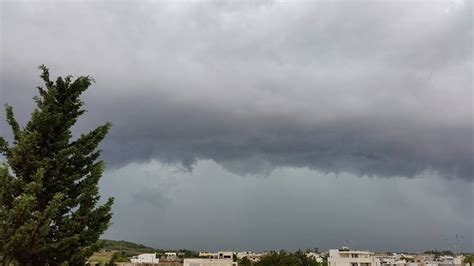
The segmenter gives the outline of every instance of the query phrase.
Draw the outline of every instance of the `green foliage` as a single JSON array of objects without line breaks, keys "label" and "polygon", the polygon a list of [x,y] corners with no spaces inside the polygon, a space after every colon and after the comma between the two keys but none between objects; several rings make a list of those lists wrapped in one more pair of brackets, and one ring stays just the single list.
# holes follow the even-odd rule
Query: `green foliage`
[{"label": "green foliage", "polygon": [[469,255],[464,258],[464,263],[470,263],[472,266],[474,263],[474,254],[470,254],[472,255]]},{"label": "green foliage", "polygon": [[178,257],[185,258],[194,258],[199,256],[199,252],[193,251],[192,250],[180,249],[179,251],[178,249],[178,254],[180,254],[180,256]]},{"label": "green foliage", "polygon": [[174,250],[169,250],[159,249],[132,242],[121,240],[115,240],[101,239],[98,243],[102,250],[110,251],[119,252],[128,257],[144,253],[155,253],[163,255],[167,251],[173,252],[177,252],[180,258],[189,258],[198,257],[199,253],[194,251],[182,249],[176,251]]},{"label": "green foliage", "polygon": [[112,258],[113,254],[113,252],[99,251],[97,252],[95,252],[92,256],[88,258],[87,263],[91,263],[90,264],[102,262],[103,263],[109,262]]},{"label": "green foliage", "polygon": [[106,250],[117,251],[123,251],[127,253],[127,254],[131,254],[135,255],[141,253],[152,253],[156,252],[161,253],[164,251],[150,247],[144,245],[131,242],[122,240],[114,240],[102,239],[97,242],[98,243],[102,249]]},{"label": "green foliage", "polygon": [[126,252],[115,252],[110,260],[107,264],[109,266],[114,266],[116,262],[128,262],[129,260],[125,253]]},{"label": "green foliage", "polygon": [[102,239],[98,241],[98,243],[102,250],[121,252],[128,257],[134,256],[143,253],[153,253],[164,254],[165,251],[161,249],[158,249],[140,244],[122,240],[116,241],[118,240],[112,240]]},{"label": "green foliage", "polygon": [[455,254],[450,250],[439,251],[437,250],[431,250],[429,251],[425,251],[424,254],[432,254],[439,257],[440,256],[452,256]]},{"label": "green foliage", "polygon": [[97,242],[98,238],[108,228],[111,217],[112,197],[103,204],[99,205],[98,183],[104,168],[104,162],[99,160],[100,152],[97,147],[107,133],[111,125],[107,123],[86,134],[82,134],[78,139],[72,140],[71,128],[85,111],[80,96],[92,83],[93,79],[88,76],[81,76],[74,80],[69,76],[64,78],[58,77],[55,82],[50,80],[49,71],[45,66],[40,66],[45,87],[38,87],[39,95],[35,99],[37,106],[26,125],[22,128],[15,119],[12,106],[6,106],[6,116],[13,133],[13,141],[12,146],[0,136],[0,153],[6,157],[7,163],[0,166],[0,248],[1,265],[13,262],[22,265],[60,265],[66,263],[70,265],[82,265],[93,252],[99,249]]},{"label": "green foliage", "polygon": [[246,257],[243,258],[239,260],[238,261],[238,265],[243,266],[251,266],[252,264],[252,262]]},{"label": "green foliage", "polygon": [[321,266],[315,259],[308,257],[300,250],[294,253],[288,252],[284,250],[279,251],[281,252],[275,252],[273,251],[261,257],[259,262],[254,265],[261,266],[281,265],[294,266]]}]

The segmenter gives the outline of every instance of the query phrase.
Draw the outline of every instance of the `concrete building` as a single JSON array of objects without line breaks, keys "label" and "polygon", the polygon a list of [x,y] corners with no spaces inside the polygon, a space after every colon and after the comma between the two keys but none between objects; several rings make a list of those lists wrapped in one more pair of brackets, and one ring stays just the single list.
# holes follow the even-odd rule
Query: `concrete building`
[{"label": "concrete building", "polygon": [[165,258],[168,260],[176,260],[178,257],[177,253],[175,252],[165,252]]},{"label": "concrete building", "polygon": [[305,254],[307,255],[306,256],[315,260],[319,263],[322,263],[323,262],[323,258],[322,258],[321,254],[314,252],[309,252]]},{"label": "concrete building", "polygon": [[328,262],[328,266],[380,266],[380,260],[376,258],[372,252],[366,251],[359,251],[351,250],[348,248],[344,247],[340,249],[330,249],[329,252]]},{"label": "concrete building", "polygon": [[380,264],[383,266],[406,266],[407,261],[400,256],[395,253],[390,255],[379,256],[377,257],[380,261]]},{"label": "concrete building", "polygon": [[242,252],[237,252],[236,256],[239,260],[252,254],[252,252],[244,251],[240,251]]},{"label": "concrete building", "polygon": [[234,256],[234,252],[232,251],[218,251],[217,256],[218,259],[229,259],[233,260]]},{"label": "concrete building", "polygon": [[463,255],[459,255],[455,257],[454,256],[453,263],[455,265],[460,265],[464,263],[464,257]]},{"label": "concrete building", "polygon": [[234,256],[234,252],[232,251],[219,251],[214,253],[212,252],[199,252],[199,257],[203,258],[216,259],[229,259],[233,260]]},{"label": "concrete building", "polygon": [[261,259],[259,258],[265,254],[266,253],[257,253],[244,251],[242,252],[238,252],[236,255],[237,259],[241,260],[242,259],[245,257],[252,262],[257,262]]},{"label": "concrete building", "polygon": [[208,258],[214,258],[216,257],[216,253],[204,251],[205,252],[199,252],[199,257]]},{"label": "concrete building", "polygon": [[137,256],[134,256],[129,260],[133,263],[159,263],[159,259],[156,257],[156,253],[144,253],[146,254],[141,254]]},{"label": "concrete building", "polygon": [[191,258],[187,259],[186,257],[183,262],[183,266],[237,266],[238,264],[231,259],[219,259],[199,258]]}]

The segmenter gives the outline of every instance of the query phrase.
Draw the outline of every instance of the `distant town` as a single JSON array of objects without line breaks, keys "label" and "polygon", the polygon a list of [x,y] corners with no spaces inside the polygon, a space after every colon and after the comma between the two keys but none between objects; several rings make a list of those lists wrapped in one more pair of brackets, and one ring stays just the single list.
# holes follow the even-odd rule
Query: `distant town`
[{"label": "distant town", "polygon": [[282,250],[276,251],[255,252],[251,251],[198,251],[200,252],[186,250],[168,251],[156,249],[139,244],[123,241],[103,240],[103,249],[89,259],[88,265],[108,265],[131,266],[139,265],[162,266],[203,266],[270,265],[298,265],[331,266],[444,266],[451,265],[474,266],[474,254],[462,253],[454,253],[450,250],[440,251],[435,250],[418,253],[405,252],[401,253],[383,252],[374,252],[366,250],[357,250],[346,247],[337,248],[326,251],[321,251],[317,248],[291,252]]}]

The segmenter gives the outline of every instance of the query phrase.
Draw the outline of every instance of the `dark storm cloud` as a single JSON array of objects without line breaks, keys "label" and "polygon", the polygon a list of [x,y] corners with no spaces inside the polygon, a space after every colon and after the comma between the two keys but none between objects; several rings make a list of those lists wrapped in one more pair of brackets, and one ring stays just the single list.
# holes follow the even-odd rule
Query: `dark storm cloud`
[{"label": "dark storm cloud", "polygon": [[[114,208],[114,223],[104,237],[115,239],[126,239],[166,249],[186,248],[196,250],[279,250],[283,248],[292,250],[318,247],[323,250],[352,244],[354,248],[376,251],[393,251],[456,250],[456,235],[463,235],[462,250],[472,251],[474,247],[472,228],[473,214],[472,202],[473,188],[461,179],[448,181],[431,175],[423,175],[416,179],[394,178],[390,179],[359,177],[349,174],[333,175],[302,168],[279,168],[269,174],[269,178],[243,178],[227,171],[211,160],[199,160],[192,174],[188,172],[176,172],[174,166],[152,160],[145,163],[134,163],[107,172],[102,179],[103,186],[101,192],[104,197],[117,196]],[[134,195],[141,193],[150,195],[149,199],[138,200]],[[150,187],[161,187],[161,191],[154,192]]]},{"label": "dark storm cloud", "polygon": [[[49,66],[54,74],[92,74],[98,83],[85,95],[88,110],[87,117],[78,127],[78,131],[89,129],[107,119],[115,125],[103,146],[107,162],[113,166],[157,158],[164,162],[182,162],[189,170],[197,159],[212,159],[235,173],[268,173],[277,167],[307,167],[325,172],[350,172],[360,175],[413,177],[426,170],[451,178],[473,179],[472,84],[472,5],[470,1],[419,2],[354,2],[286,3],[267,1],[263,2],[152,3],[147,4],[74,2],[66,3],[24,3],[2,2],[1,37],[1,101],[13,104],[23,122],[31,109],[31,97],[38,82],[36,66],[43,63]],[[6,134],[5,124],[1,124],[0,134]]]}]

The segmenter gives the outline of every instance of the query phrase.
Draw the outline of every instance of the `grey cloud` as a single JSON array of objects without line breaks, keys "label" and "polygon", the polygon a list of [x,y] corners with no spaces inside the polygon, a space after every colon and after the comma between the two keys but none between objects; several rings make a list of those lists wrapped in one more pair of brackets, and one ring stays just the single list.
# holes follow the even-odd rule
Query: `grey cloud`
[{"label": "grey cloud", "polygon": [[[415,177],[427,169],[446,177],[473,180],[472,81],[472,5],[470,1],[404,3],[400,2],[355,2],[283,3],[266,1],[255,3],[175,3],[167,2],[132,4],[77,2],[47,4],[2,2],[1,37],[1,103],[8,102],[14,105],[23,121],[32,108],[30,100],[39,81],[35,66],[44,63],[51,67],[53,74],[92,74],[98,82],[85,96],[88,110],[87,117],[76,127],[79,132],[110,119],[115,126],[103,146],[106,160],[113,167],[156,158],[164,162],[181,162],[189,170],[198,159],[210,159],[239,174],[252,173],[268,174],[277,167],[307,167],[325,172],[349,172],[359,175]],[[0,128],[0,134],[7,134],[3,123]]]},{"label": "grey cloud", "polygon": [[[355,248],[379,251],[414,251],[454,249],[456,243],[455,234],[463,235],[463,249],[470,252],[473,248],[472,222],[474,218],[472,208],[473,187],[460,180],[447,181],[426,172],[415,179],[406,180],[401,178],[385,179],[364,177],[360,178],[350,174],[333,175],[301,168],[291,168],[281,167],[269,174],[269,178],[242,178],[225,170],[213,161],[198,161],[192,173],[183,172],[175,173],[175,165],[167,165],[153,160],[146,163],[133,164],[105,173],[101,193],[105,196],[123,195],[114,206],[114,223],[104,237],[116,239],[127,239],[163,248],[187,248],[197,250],[255,250],[313,248],[329,249],[354,242]],[[128,198],[126,191],[140,191],[164,184],[173,184],[166,188],[168,201],[158,210],[143,202]]]},{"label": "grey cloud", "polygon": [[136,203],[140,205],[144,205],[149,207],[152,206],[154,210],[156,209],[160,209],[166,206],[167,202],[169,202],[169,199],[165,196],[163,191],[161,190],[163,189],[155,189],[148,187],[146,187],[138,191],[133,194],[133,198]]}]

